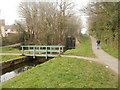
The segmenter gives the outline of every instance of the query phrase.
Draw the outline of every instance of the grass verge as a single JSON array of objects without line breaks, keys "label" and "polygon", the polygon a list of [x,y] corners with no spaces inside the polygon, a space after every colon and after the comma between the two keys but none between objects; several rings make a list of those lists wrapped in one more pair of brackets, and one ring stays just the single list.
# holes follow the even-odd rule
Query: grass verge
[{"label": "grass verge", "polygon": [[[0,48],[0,53],[21,53],[22,55],[22,50],[19,50],[15,48],[7,47],[3,47],[5,48]],[[24,51],[24,54],[33,54],[33,51],[27,52],[29,51]]]},{"label": "grass verge", "polygon": [[0,48],[0,51],[3,53],[21,53],[21,50],[15,49],[16,48],[7,47],[3,47],[5,48]]},{"label": "grass verge", "polygon": [[112,48],[111,46],[104,43],[102,43],[101,46],[102,49],[106,52],[112,56],[116,57],[117,59],[118,57],[118,49]]},{"label": "grass verge", "polygon": [[92,50],[92,46],[91,41],[89,37],[90,36],[84,35],[80,35],[78,39],[80,43],[80,44],[77,48],[69,50],[68,50],[63,54],[66,55],[74,55],[78,56],[91,57],[95,57],[95,55]]},{"label": "grass verge", "polygon": [[113,88],[117,87],[117,77],[111,72],[102,65],[98,64],[94,62],[81,59],[63,57],[60,57],[56,58],[44,63],[45,64],[38,65],[35,67],[8,81],[3,83],[3,88]]},{"label": "grass verge", "polygon": [[0,56],[1,58],[0,62],[7,61],[9,61],[13,59],[24,57],[25,56],[21,56],[11,55],[2,55]]},{"label": "grass verge", "polygon": [[[21,50],[15,49],[16,48],[7,47],[3,47],[5,48],[0,48],[0,53],[21,53]],[[1,55],[0,58],[1,58],[0,62],[4,61],[8,61],[16,58],[22,57],[24,56],[11,55]]]}]

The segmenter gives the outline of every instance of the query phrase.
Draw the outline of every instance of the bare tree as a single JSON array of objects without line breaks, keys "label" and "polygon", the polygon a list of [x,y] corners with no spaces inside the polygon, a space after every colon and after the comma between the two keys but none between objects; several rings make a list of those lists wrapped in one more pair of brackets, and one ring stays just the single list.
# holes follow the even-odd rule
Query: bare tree
[{"label": "bare tree", "polygon": [[24,30],[27,32],[29,41],[31,41],[40,44],[45,44],[49,45],[51,44],[53,45],[61,43],[64,44],[65,39],[68,35],[70,36],[75,35],[76,32],[78,28],[78,21],[74,15],[72,11],[74,7],[74,5],[70,2],[66,2],[62,1],[58,3],[58,2],[51,3],[49,2],[21,2],[19,9],[20,15],[24,18],[25,18],[26,23],[25,24],[27,28]]}]

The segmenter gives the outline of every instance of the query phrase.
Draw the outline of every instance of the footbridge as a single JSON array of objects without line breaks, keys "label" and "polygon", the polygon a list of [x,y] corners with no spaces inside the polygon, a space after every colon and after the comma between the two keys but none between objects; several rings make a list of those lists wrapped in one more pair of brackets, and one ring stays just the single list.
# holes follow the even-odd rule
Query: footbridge
[{"label": "footbridge", "polygon": [[22,55],[29,56],[33,56],[34,59],[36,56],[42,57],[45,57],[47,59],[49,57],[54,57],[59,56],[63,53],[64,49],[64,46],[40,46],[32,45],[29,45],[25,46],[21,46],[22,50]]}]

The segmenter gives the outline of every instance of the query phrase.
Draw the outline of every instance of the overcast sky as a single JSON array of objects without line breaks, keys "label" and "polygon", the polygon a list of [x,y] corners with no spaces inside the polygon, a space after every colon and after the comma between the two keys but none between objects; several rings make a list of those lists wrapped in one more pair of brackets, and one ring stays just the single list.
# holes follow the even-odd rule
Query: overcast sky
[{"label": "overcast sky", "polygon": [[[0,18],[5,19],[5,23],[8,24],[13,24],[15,20],[15,19],[19,19],[19,16],[17,10],[18,10],[18,6],[21,1],[35,1],[33,0],[0,0]],[[74,2],[76,5],[77,10],[79,8],[81,8],[87,5],[87,3],[92,1],[103,2],[116,2],[120,1],[120,0],[68,0],[70,1]],[[37,1],[43,1],[50,2],[61,1],[59,0],[39,0]],[[68,1],[66,0],[64,0],[66,1]]]},{"label": "overcast sky", "polygon": [[[23,0],[0,0],[0,18],[5,19],[5,23],[8,24],[13,24],[15,20],[16,18],[17,20],[20,19],[18,13],[18,7],[19,3]],[[74,0],[74,2],[76,5],[76,7],[77,9],[86,5],[87,1],[88,0],[80,0],[82,1],[78,0]],[[44,1],[56,1],[54,0],[41,0]]]},{"label": "overcast sky", "polygon": [[18,3],[22,0],[0,0],[0,18],[5,19],[6,24],[13,24],[15,19],[19,18],[18,17],[17,13],[17,9]]}]

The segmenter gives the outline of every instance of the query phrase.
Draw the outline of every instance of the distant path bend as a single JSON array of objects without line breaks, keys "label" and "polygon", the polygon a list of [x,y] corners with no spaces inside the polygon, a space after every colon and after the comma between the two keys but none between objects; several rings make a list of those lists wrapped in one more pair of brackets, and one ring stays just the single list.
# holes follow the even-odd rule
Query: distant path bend
[{"label": "distant path bend", "polygon": [[97,57],[98,58],[98,62],[108,65],[112,70],[118,74],[120,74],[120,72],[117,71],[120,70],[119,68],[118,70],[119,66],[118,68],[118,63],[120,63],[120,61],[116,58],[110,55],[103,50],[101,49],[97,49],[96,46],[96,39],[91,36],[92,48],[94,53]]},{"label": "distant path bend", "polygon": [[89,60],[94,61],[99,61],[97,59],[89,57],[78,56],[66,55],[60,55],[63,57],[69,57],[76,58]]}]

